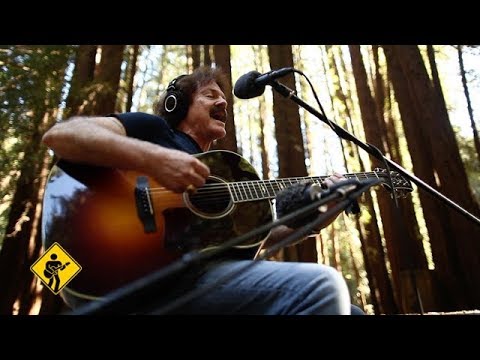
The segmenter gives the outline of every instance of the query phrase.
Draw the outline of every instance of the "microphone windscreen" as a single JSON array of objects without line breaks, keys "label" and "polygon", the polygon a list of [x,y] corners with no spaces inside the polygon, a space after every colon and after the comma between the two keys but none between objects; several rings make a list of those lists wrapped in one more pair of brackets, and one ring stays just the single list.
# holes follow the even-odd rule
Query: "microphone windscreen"
[{"label": "microphone windscreen", "polygon": [[252,71],[248,73],[241,76],[236,82],[234,88],[234,95],[241,99],[248,99],[256,97],[262,95],[265,89],[265,86],[258,86],[255,81],[261,74],[257,71]]},{"label": "microphone windscreen", "polygon": [[[277,218],[280,218],[304,207],[312,203],[310,189],[313,183],[310,182],[306,183],[300,183],[292,185],[279,192],[276,197],[276,208]],[[297,228],[313,220],[318,216],[318,212],[316,210],[311,213],[305,214],[299,218],[293,219],[289,222],[286,225],[292,228]]]}]

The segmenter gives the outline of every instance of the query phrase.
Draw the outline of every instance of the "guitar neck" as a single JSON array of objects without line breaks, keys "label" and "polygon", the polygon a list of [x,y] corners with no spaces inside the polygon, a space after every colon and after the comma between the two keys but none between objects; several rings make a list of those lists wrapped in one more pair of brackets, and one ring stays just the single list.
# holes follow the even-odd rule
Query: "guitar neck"
[{"label": "guitar neck", "polygon": [[[292,185],[302,182],[311,182],[321,186],[329,176],[316,176],[314,177],[297,177],[272,180],[243,181],[239,182],[233,182],[227,183],[229,191],[233,199],[234,203],[247,202],[257,200],[274,199],[279,192]],[[375,172],[364,172],[360,173],[342,174],[346,179],[359,179],[357,180],[372,178],[384,178],[383,174],[378,174]]]}]

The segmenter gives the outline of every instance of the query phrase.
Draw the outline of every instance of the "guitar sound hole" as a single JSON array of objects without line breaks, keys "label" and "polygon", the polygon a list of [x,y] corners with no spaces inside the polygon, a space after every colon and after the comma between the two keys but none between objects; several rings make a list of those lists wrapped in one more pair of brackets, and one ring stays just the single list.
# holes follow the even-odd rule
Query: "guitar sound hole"
[{"label": "guitar sound hole", "polygon": [[229,192],[227,184],[224,183],[217,179],[210,177],[204,186],[200,188],[193,194],[188,196],[188,201],[193,208],[193,211],[202,215],[209,216],[217,216],[225,214],[234,206]]}]

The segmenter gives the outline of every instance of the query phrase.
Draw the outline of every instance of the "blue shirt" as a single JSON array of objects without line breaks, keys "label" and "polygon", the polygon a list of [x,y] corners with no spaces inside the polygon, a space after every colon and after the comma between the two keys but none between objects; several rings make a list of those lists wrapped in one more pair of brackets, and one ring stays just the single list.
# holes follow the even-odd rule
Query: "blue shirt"
[{"label": "blue shirt", "polygon": [[[191,154],[195,154],[203,152],[194,139],[188,135],[175,129],[172,129],[164,119],[158,116],[140,112],[131,112],[129,113],[120,113],[107,115],[117,118],[125,128],[127,136],[154,143],[164,147],[183,151]],[[237,248],[229,249],[216,258],[225,258],[252,259],[257,250],[257,246],[252,248],[239,249]]]},{"label": "blue shirt", "polygon": [[127,136],[135,138],[157,144],[167,148],[179,150],[192,154],[200,153],[202,150],[193,138],[182,132],[171,128],[163,118],[155,115],[139,112],[130,112],[126,113],[110,114],[108,115],[117,118],[122,124],[125,127]]}]

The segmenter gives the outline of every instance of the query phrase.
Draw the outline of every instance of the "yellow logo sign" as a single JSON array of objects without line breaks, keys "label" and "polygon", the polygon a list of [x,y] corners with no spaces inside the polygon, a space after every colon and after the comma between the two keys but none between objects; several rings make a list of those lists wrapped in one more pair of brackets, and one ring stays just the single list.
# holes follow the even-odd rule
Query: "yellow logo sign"
[{"label": "yellow logo sign", "polygon": [[56,241],[30,268],[33,273],[37,275],[47,288],[48,288],[56,295],[81,271],[81,267]]}]

